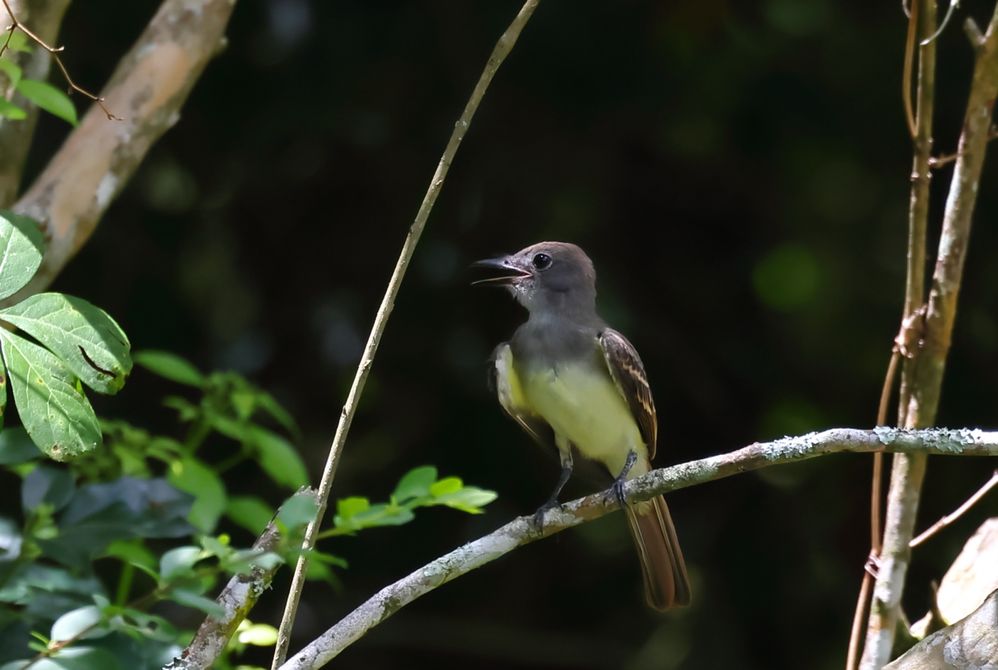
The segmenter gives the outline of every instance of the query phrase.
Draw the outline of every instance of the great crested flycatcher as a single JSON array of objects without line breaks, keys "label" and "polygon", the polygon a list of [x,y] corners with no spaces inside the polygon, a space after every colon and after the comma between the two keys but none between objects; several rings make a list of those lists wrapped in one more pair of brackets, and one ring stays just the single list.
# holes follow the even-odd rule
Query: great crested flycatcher
[{"label": "great crested flycatcher", "polygon": [[[529,314],[528,320],[517,328],[509,342],[502,343],[493,351],[491,374],[501,407],[537,442],[556,449],[561,463],[561,473],[551,497],[534,515],[540,525],[546,511],[558,505],[558,496],[572,474],[573,450],[604,465],[615,480],[613,490],[623,505],[622,482],[649,471],[656,450],[657,428],[656,413],[645,370],[636,350],[623,335],[609,327],[596,312],[595,272],[592,261],[579,246],[561,242],[541,242],[508,256],[480,261],[474,265],[498,271],[502,274],[473,283],[506,287]],[[662,496],[624,508],[642,568],[647,602],[658,611],[688,604],[692,594],[679,542],[665,500]]]}]

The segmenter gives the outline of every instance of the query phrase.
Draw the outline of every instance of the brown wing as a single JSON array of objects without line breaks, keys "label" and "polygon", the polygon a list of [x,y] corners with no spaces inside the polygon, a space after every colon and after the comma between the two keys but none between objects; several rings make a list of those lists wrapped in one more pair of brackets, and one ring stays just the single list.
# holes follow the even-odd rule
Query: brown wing
[{"label": "brown wing", "polygon": [[649,459],[653,458],[656,452],[657,432],[657,421],[655,408],[645,369],[637,352],[631,343],[622,334],[608,327],[598,335],[598,340],[611,375],[618,389],[630,408],[648,449]]},{"label": "brown wing", "polygon": [[512,418],[541,446],[556,451],[554,431],[544,419],[529,410],[525,399],[520,381],[513,364],[512,354],[508,343],[503,342],[494,350],[490,360],[489,375],[490,386],[496,393],[500,404],[506,413]]}]

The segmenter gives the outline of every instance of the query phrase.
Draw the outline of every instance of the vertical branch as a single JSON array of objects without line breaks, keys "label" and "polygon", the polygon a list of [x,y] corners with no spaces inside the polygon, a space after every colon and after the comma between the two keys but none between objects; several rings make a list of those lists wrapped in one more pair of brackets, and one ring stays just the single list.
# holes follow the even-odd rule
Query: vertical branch
[{"label": "vertical branch", "polygon": [[[935,422],[946,359],[949,349],[977,192],[990,132],[993,107],[998,90],[998,10],[997,6],[985,36],[972,38],[976,54],[974,73],[958,149],[958,154],[946,203],[938,253],[925,315],[921,347],[905,368],[901,414],[906,427],[927,427]],[[925,468],[925,456],[896,456],[892,473],[882,559],[875,587],[862,668],[879,669],[888,661],[893,642],[910,554],[909,550]],[[934,3],[929,0],[923,8],[934,12]],[[971,35],[979,35],[978,31],[970,30]],[[931,35],[932,29],[921,34]]]},{"label": "vertical branch", "polygon": [[318,509],[315,518],[307,527],[302,545],[303,552],[297,563],[279,630],[272,667],[277,668],[282,665],[286,656],[308,565],[308,551],[312,549],[325,511],[341,453],[382,336],[408,265],[461,142],[466,133],[484,95],[498,69],[515,44],[522,30],[535,10],[539,0],[527,0],[496,44],[464,109],[455,126],[425,195],[407,235],[377,314],[345,403],[329,451],[319,486]]},{"label": "vertical branch", "polygon": [[[13,102],[27,108],[28,118],[18,121],[0,117],[0,208],[9,207],[17,195],[24,165],[30,146],[37,120],[38,110],[34,105],[27,105],[21,96],[15,95]],[[23,0],[11,3],[11,8],[18,14],[19,20],[30,22],[33,32],[48,43],[54,43],[70,0]],[[22,70],[24,77],[36,80],[46,80],[53,59],[47,49],[35,48],[29,53],[13,53],[9,51],[3,57],[12,59]],[[6,28],[11,19],[5,7],[0,4],[0,29]],[[0,95],[4,95],[2,89],[8,83],[0,80]],[[1,32],[0,39],[7,37]]]}]

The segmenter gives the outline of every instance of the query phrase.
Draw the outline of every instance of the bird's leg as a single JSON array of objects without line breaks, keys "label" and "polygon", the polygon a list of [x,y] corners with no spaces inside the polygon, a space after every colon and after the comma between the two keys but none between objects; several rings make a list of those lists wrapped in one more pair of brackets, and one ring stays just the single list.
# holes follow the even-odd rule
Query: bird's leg
[{"label": "bird's leg", "polygon": [[573,461],[571,448],[559,449],[561,465],[561,471],[555,487],[549,499],[537,509],[533,516],[533,524],[539,531],[543,526],[544,517],[547,511],[559,506],[558,498],[562,490],[570,478],[573,471]]},{"label": "bird's leg", "polygon": [[612,484],[608,493],[612,495],[621,508],[625,508],[626,504],[623,490],[627,477],[637,458],[637,454],[634,450],[630,450],[621,471]]}]

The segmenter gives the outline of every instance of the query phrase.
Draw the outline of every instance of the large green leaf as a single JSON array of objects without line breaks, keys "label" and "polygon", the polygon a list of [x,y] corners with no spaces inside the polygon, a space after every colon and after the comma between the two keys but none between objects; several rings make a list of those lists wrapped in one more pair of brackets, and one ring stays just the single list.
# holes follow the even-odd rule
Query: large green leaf
[{"label": "large green leaf", "polygon": [[304,463],[300,455],[290,442],[276,433],[256,425],[251,424],[246,427],[246,436],[249,442],[258,449],[260,466],[274,482],[291,488],[297,488],[308,484],[308,474]]},{"label": "large green leaf", "polygon": [[47,350],[4,329],[0,329],[0,341],[19,415],[28,433],[39,448],[55,460],[65,460],[93,450],[102,442],[102,436],[96,416],[87,398],[78,387],[78,381],[59,359]]},{"label": "large green leaf", "polygon": [[234,496],[229,499],[225,514],[236,524],[257,536],[262,532],[274,515],[273,509],[263,500],[254,496]]},{"label": "large green leaf", "polygon": [[0,299],[6,298],[25,286],[35,274],[41,263],[44,252],[44,237],[38,225],[31,219],[6,210],[0,210]]},{"label": "large green leaf", "polygon": [[29,297],[14,306],[0,310],[0,318],[27,332],[58,356],[80,380],[98,392],[112,394],[121,389],[132,366],[129,353],[130,345],[125,333],[107,313],[83,299],[58,293],[41,293]]},{"label": "large green leaf", "polygon": [[45,82],[23,78],[17,85],[17,91],[27,99],[34,103],[40,108],[62,119],[75,126],[78,122],[77,113],[72,101],[64,92]]}]

